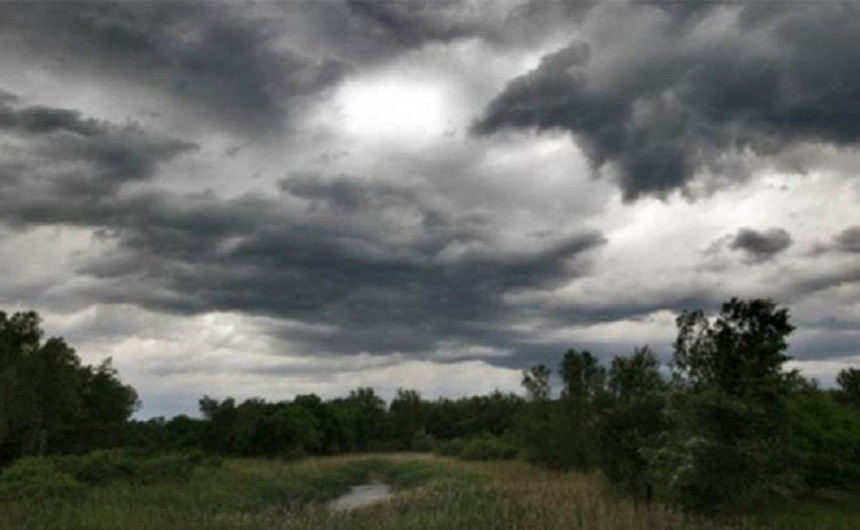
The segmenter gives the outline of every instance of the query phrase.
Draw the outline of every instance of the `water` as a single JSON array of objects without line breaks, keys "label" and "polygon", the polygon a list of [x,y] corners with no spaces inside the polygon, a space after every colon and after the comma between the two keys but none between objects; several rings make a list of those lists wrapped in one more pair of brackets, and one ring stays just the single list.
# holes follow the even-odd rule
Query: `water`
[{"label": "water", "polygon": [[351,490],[330,503],[330,509],[334,511],[343,511],[357,508],[389,499],[392,495],[391,489],[387,484],[375,482],[351,487]]}]

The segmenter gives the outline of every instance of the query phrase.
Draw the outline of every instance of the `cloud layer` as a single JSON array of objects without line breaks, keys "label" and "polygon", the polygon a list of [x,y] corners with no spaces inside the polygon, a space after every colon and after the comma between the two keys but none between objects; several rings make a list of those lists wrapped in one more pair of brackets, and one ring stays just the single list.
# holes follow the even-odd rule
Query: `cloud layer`
[{"label": "cloud layer", "polygon": [[856,361],[856,329],[860,328],[860,226],[856,144],[860,136],[858,8],[849,3],[630,3],[454,0],[442,2],[376,2],[352,1],[234,4],[226,2],[81,2],[0,4],[0,66],[6,73],[0,93],[0,309],[35,308],[45,315],[48,332],[66,335],[88,361],[108,354],[157,412],[190,411],[201,394],[283,396],[307,390],[332,396],[366,384],[383,384],[383,393],[414,384],[427,392],[469,393],[498,386],[516,391],[520,370],[538,361],[553,364],[568,347],[586,347],[607,358],[647,342],[667,358],[679,310],[716,307],[729,296],[770,297],[790,306],[798,328],[792,351],[803,369],[828,381],[836,367]]},{"label": "cloud layer", "polygon": [[627,201],[649,194],[664,197],[676,189],[686,189],[699,173],[711,173],[729,179],[747,177],[734,158],[747,154],[776,155],[792,145],[805,142],[854,147],[860,139],[860,88],[860,37],[855,29],[860,19],[860,9],[853,3],[805,4],[767,3],[708,5],[707,11],[665,8],[660,4],[634,7],[613,4],[592,13],[585,28],[586,37],[543,57],[537,68],[511,81],[487,107],[473,129],[484,136],[508,127],[566,131],[572,134],[596,168],[613,171]]}]

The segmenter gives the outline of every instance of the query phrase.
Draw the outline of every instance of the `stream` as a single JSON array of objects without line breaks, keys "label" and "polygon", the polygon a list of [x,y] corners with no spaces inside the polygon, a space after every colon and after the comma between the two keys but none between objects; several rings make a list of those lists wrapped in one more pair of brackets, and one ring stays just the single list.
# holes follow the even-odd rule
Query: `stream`
[{"label": "stream", "polygon": [[391,489],[389,485],[379,482],[374,482],[350,487],[350,491],[334,500],[329,504],[329,508],[333,511],[345,511],[365,506],[369,504],[386,500],[392,497]]}]

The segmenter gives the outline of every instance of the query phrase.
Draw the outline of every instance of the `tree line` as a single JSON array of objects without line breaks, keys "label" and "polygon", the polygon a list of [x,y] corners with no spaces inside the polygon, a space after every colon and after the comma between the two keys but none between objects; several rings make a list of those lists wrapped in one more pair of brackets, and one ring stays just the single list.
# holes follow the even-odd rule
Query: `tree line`
[{"label": "tree line", "polygon": [[788,335],[794,330],[787,310],[768,300],[731,300],[712,319],[699,310],[680,314],[671,362],[665,367],[648,347],[636,348],[631,355],[613,358],[606,366],[590,351],[571,349],[563,355],[556,370],[541,364],[523,372],[524,397],[500,392],[457,399],[425,400],[416,390],[400,389],[388,404],[370,388],[357,388],[344,397],[325,400],[311,393],[280,402],[203,398],[199,402],[201,417],[154,418],[146,421],[129,419],[138,403],[134,389],[122,383],[108,361],[95,367],[85,366],[61,338],[43,339],[36,313],[0,314],[0,457],[4,463],[23,455],[85,452],[96,448],[123,447],[155,451],[196,449],[223,455],[288,458],[362,451],[449,451],[473,457],[518,454],[534,462],[557,469],[600,470],[616,487],[635,495],[660,498],[703,512],[734,508],[770,496],[803,495],[819,489],[860,484],[860,369],[845,369],[837,376],[838,389],[825,390],[785,366]]},{"label": "tree line", "polygon": [[51,453],[81,452],[115,444],[127,421],[138,405],[138,395],[132,387],[121,382],[109,359],[96,366],[83,365],[76,353],[62,338],[52,337],[44,341],[39,316],[34,312],[20,312],[9,316],[0,310],[0,465],[21,456]]},{"label": "tree line", "polygon": [[605,368],[589,351],[568,350],[557,369],[564,386],[558,399],[550,399],[550,368],[539,365],[524,373],[523,382],[528,394],[530,412],[521,428],[523,448],[529,457],[554,468],[600,469],[613,483],[635,494],[661,497],[703,513],[739,508],[769,497],[803,495],[824,487],[843,487],[860,485],[860,370],[850,368],[839,372],[837,390],[821,390],[816,383],[785,367],[788,336],[793,330],[787,310],[768,300],[731,300],[711,320],[701,311],[687,311],[677,318],[678,333],[668,373],[662,372],[657,357],[646,347],[636,349],[630,357],[617,357]]},{"label": "tree line", "polygon": [[261,399],[249,399],[237,404],[231,397],[221,401],[206,396],[199,401],[202,418],[196,419],[181,415],[170,419],[160,418],[129,422],[125,432],[124,445],[154,449],[165,447],[172,449],[198,448],[225,455],[262,457],[297,457],[305,455],[333,455],[347,452],[424,451],[434,450],[439,442],[480,437],[512,437],[520,414],[526,407],[526,400],[518,395],[495,392],[488,395],[430,401],[423,399],[417,391],[400,389],[388,404],[370,388],[359,388],[350,392],[348,396],[325,400],[313,394],[300,395],[291,400],[268,402]]}]

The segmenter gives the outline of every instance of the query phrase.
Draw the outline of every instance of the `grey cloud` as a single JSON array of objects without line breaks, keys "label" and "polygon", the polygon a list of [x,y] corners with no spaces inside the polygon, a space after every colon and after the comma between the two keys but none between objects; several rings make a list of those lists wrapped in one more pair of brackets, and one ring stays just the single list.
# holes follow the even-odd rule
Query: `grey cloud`
[{"label": "grey cloud", "polygon": [[16,102],[19,98],[14,94],[9,92],[2,89],[0,89],[0,104],[6,105],[7,104]]},{"label": "grey cloud", "polygon": [[347,4],[351,12],[372,24],[372,29],[383,35],[394,44],[405,47],[416,47],[432,41],[448,41],[480,34],[478,6],[462,0],[457,0],[398,2],[382,2],[370,0],[347,0]]},{"label": "grey cloud", "polygon": [[[572,44],[545,57],[536,69],[509,82],[474,124],[474,131],[485,136],[506,128],[567,131],[571,133],[596,167],[614,171],[626,201],[649,194],[663,197],[677,189],[688,191],[690,182],[698,173],[709,172],[730,179],[743,178],[730,163],[731,156],[776,155],[791,145],[806,142],[855,147],[860,139],[860,47],[860,7],[852,3],[805,4],[768,2],[766,6],[724,4],[698,13],[698,22],[676,26],[677,13],[666,13],[653,6],[607,6],[591,25],[591,33],[602,35],[617,23],[616,31],[641,27],[641,32],[608,41],[597,38]],[[703,38],[711,19],[703,14],[725,15],[739,9],[736,25]]]},{"label": "grey cloud", "polygon": [[589,254],[606,242],[601,234],[587,231],[561,236],[537,238],[520,248],[502,248],[495,239],[491,222],[475,214],[442,207],[417,188],[345,176],[295,175],[281,182],[281,196],[248,195],[224,200],[213,193],[177,194],[151,188],[124,188],[125,181],[150,178],[159,167],[191,146],[134,127],[120,127],[104,122],[92,122],[93,133],[88,136],[58,128],[25,143],[32,155],[4,168],[18,177],[5,182],[0,220],[21,225],[74,225],[94,228],[113,249],[76,271],[97,280],[77,295],[107,303],[127,303],[155,310],[191,314],[221,309],[296,321],[331,330],[326,333],[291,331],[289,339],[309,352],[428,352],[444,341],[499,344],[512,335],[504,329],[517,310],[504,302],[505,295],[525,289],[550,289],[589,272]]},{"label": "grey cloud", "polygon": [[860,352],[858,345],[858,340],[860,336],[856,328],[843,330],[835,329],[812,329],[801,329],[792,339],[792,346],[804,353],[802,360],[831,360],[840,358],[857,356]]},{"label": "grey cloud", "polygon": [[495,0],[420,0],[398,1],[348,0],[344,2],[286,2],[280,5],[280,11],[287,21],[287,31],[307,49],[321,50],[350,64],[359,67],[378,63],[429,45],[446,45],[472,39],[509,49],[524,45],[532,45],[546,38],[548,32],[565,31],[591,6],[580,2],[535,0],[523,2],[499,2]]},{"label": "grey cloud", "polygon": [[853,226],[848,228],[847,228],[834,237],[834,244],[835,248],[843,252],[856,253],[860,253],[860,226]]},{"label": "grey cloud", "polygon": [[279,184],[280,189],[294,196],[309,200],[316,205],[323,204],[330,209],[342,211],[355,211],[370,207],[400,204],[417,204],[417,198],[413,190],[388,184],[377,184],[348,178],[344,176],[329,180],[325,180],[314,174],[298,174],[282,180]]},{"label": "grey cloud", "polygon": [[0,189],[3,193],[3,219],[14,224],[75,223],[96,218],[119,189],[131,182],[149,180],[155,173],[158,165],[194,148],[193,144],[147,131],[134,124],[118,125],[103,121],[82,118],[78,113],[67,109],[44,107],[17,107],[0,103],[0,129],[7,133],[0,146],[5,158],[0,163]]},{"label": "grey cloud", "polygon": [[740,251],[744,253],[754,262],[763,262],[771,259],[788,248],[792,243],[792,239],[790,235],[786,230],[779,228],[774,228],[763,231],[758,231],[747,228],[742,228],[731,240],[728,245],[731,250]]},{"label": "grey cloud", "polygon": [[243,17],[241,10],[231,8],[228,3],[181,2],[115,2],[57,3],[5,2],[0,5],[0,28],[12,48],[25,49],[30,61],[55,68],[130,79],[162,89],[217,120],[225,128],[246,132],[278,130],[300,98],[311,95],[339,81],[345,71],[345,65],[325,57],[305,56],[277,45],[268,21]]},{"label": "grey cloud", "polygon": [[[82,120],[78,112],[66,109],[60,109],[41,106],[28,107],[23,109],[15,109],[0,99],[0,128],[35,134],[45,134],[63,130],[86,136],[90,136],[98,132],[99,124],[94,120]],[[7,100],[16,102],[17,98],[11,98]]]},{"label": "grey cloud", "polygon": [[[110,300],[140,303],[157,309],[192,313],[215,310],[233,310],[331,327],[331,333],[289,331],[291,342],[304,341],[309,352],[430,351],[439,341],[457,339],[465,341],[484,340],[492,329],[498,342],[504,334],[502,323],[513,313],[502,301],[505,294],[521,289],[546,289],[587,272],[582,256],[603,244],[601,235],[588,232],[542,248],[513,253],[501,252],[466,257],[458,261],[440,261],[434,251],[445,245],[446,231],[440,228],[406,247],[390,242],[388,253],[375,248],[387,243],[369,234],[350,230],[350,226],[328,227],[308,224],[272,200],[248,198],[224,202],[213,198],[181,199],[181,204],[196,203],[192,208],[178,207],[180,198],[164,196],[145,205],[146,212],[138,213],[147,221],[121,230],[119,251],[113,259],[96,262],[84,272],[105,280],[107,287],[101,294]],[[128,292],[127,285],[140,285],[143,292]],[[361,215],[373,217],[373,211],[364,210]]]}]

